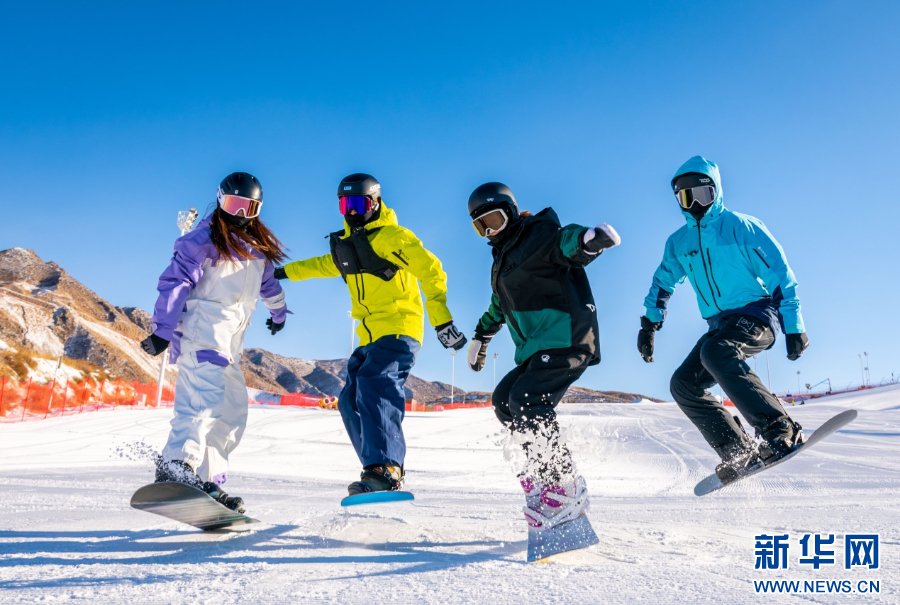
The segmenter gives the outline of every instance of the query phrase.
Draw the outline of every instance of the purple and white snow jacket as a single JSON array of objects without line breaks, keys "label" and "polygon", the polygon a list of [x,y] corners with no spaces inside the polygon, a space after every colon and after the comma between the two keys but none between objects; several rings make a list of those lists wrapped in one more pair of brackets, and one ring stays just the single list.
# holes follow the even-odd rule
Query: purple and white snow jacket
[{"label": "purple and white snow jacket", "polygon": [[211,216],[207,216],[193,231],[175,240],[173,259],[160,277],[157,288],[160,294],[154,308],[152,329],[154,334],[171,342],[170,361],[175,362],[181,354],[194,353],[199,362],[209,362],[223,367],[240,360],[243,347],[243,336],[260,296],[271,313],[273,322],[280,323],[285,320],[287,310],[284,292],[278,280],[273,277],[274,266],[258,252],[252,249],[253,260],[222,261],[211,239]]}]

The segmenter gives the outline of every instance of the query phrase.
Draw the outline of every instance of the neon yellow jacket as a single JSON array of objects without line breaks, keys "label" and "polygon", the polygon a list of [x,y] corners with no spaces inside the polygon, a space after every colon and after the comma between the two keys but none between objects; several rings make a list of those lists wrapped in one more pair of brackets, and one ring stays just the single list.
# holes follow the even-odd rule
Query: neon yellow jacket
[{"label": "neon yellow jacket", "polygon": [[[357,332],[361,347],[387,335],[407,335],[422,343],[424,334],[424,312],[417,280],[425,297],[430,324],[434,327],[453,321],[447,305],[447,277],[438,258],[428,251],[411,231],[399,225],[394,211],[386,206],[382,200],[380,218],[366,225],[367,232],[378,228],[377,232],[368,236],[373,249],[380,257],[389,260],[402,268],[389,282],[375,276],[363,273],[347,275],[347,282],[352,302],[352,316],[360,322]],[[340,273],[330,254],[286,264],[284,268],[288,278],[293,281],[325,277],[339,277]],[[351,234],[345,221],[343,239]]]}]

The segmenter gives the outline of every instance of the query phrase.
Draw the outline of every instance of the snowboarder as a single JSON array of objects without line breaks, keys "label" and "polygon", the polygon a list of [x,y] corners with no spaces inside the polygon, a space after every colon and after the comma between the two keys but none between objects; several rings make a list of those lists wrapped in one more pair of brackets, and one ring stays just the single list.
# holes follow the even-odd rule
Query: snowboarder
[{"label": "snowboarder", "polygon": [[[696,293],[702,315],[710,326],[671,378],[670,389],[676,402],[722,459],[715,472],[723,482],[730,481],[758,462],[771,463],[783,457],[804,441],[800,426],[790,418],[777,398],[767,390],[745,360],[774,346],[776,325],[786,334],[787,358],[795,361],[809,345],[796,292],[797,283],[779,244],[759,219],[725,209],[718,165],[696,155],[681,166],[670,183],[687,223],[667,239],[662,262],[653,277],[638,337],[638,349],[645,362],[653,362],[654,336],[665,320],[667,303],[676,286],[688,278]],[[762,440],[759,446],[746,434],[736,416],[730,415],[708,390],[717,382]]]},{"label": "snowboarder", "polygon": [[356,172],[340,181],[337,193],[340,212],[344,218],[344,229],[330,234],[330,254],[291,263],[276,270],[276,278],[297,281],[313,278],[342,277],[347,284],[352,302],[352,316],[361,323],[357,331],[359,344],[348,361],[346,384],[339,395],[338,407],[351,442],[363,467],[359,480],[348,485],[349,496],[378,491],[398,491],[402,486],[406,448],[402,427],[406,399],[404,385],[415,362],[424,336],[424,312],[418,282],[423,292],[430,322],[443,346],[457,350],[465,345],[466,339],[454,325],[446,300],[447,291],[446,276],[439,261],[412,232],[398,224],[396,213],[384,203],[379,182],[371,175]]},{"label": "snowboarder", "polygon": [[154,308],[152,332],[141,344],[145,352],[156,357],[170,347],[170,360],[178,365],[173,418],[167,443],[157,462],[156,482],[177,481],[198,487],[225,506],[238,512],[245,511],[242,498],[228,496],[220,486],[226,482],[228,456],[239,444],[247,422],[248,396],[240,364],[244,334],[260,296],[272,315],[265,323],[273,335],[284,328],[287,311],[283,289],[274,276],[274,263],[286,259],[283,245],[259,218],[264,196],[259,180],[247,173],[235,172],[223,179],[217,191],[217,207],[193,230],[175,241],[173,258],[158,282],[159,297]]},{"label": "snowboarder", "polygon": [[519,211],[513,192],[503,183],[491,182],[477,187],[469,198],[468,209],[477,233],[488,240],[493,256],[491,277],[492,295],[490,305],[478,322],[468,352],[468,364],[474,372],[484,369],[488,344],[505,323],[516,346],[515,367],[496,386],[492,398],[495,414],[526,450],[526,466],[519,478],[526,495],[525,517],[532,529],[553,524],[552,518],[571,519],[579,515],[588,503],[585,480],[576,474],[570,452],[561,439],[555,409],[565,392],[590,366],[600,363],[599,334],[595,303],[584,267],[596,259],[603,250],[619,245],[621,237],[605,222],[593,228],[572,224],[562,228],[554,209],[547,208],[535,215]]}]

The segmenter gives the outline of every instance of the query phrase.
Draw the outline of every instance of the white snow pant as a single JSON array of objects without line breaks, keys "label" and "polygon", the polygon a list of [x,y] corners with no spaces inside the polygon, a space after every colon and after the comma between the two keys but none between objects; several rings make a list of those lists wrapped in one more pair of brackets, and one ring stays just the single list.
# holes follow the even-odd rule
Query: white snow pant
[{"label": "white snow pant", "polygon": [[246,426],[248,413],[248,395],[243,375],[238,363],[222,367],[208,362],[198,363],[195,353],[183,353],[178,360],[178,373],[174,404],[175,415],[171,421],[171,430],[162,455],[165,460],[183,460],[193,467],[202,480],[222,484],[226,479],[228,455],[238,446]]}]

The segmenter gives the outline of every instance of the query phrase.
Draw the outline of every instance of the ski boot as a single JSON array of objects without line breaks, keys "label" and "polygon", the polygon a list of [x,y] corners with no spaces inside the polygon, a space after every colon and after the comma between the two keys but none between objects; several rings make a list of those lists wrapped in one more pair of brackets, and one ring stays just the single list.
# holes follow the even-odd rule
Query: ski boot
[{"label": "ski boot", "polygon": [[360,476],[360,480],[352,483],[348,487],[348,492],[349,496],[378,491],[399,491],[402,486],[402,482],[404,474],[402,467],[383,464],[378,464],[365,467]]},{"label": "ski boot", "polygon": [[557,485],[531,486],[530,492],[524,483],[522,488],[526,490],[526,501],[531,503],[523,509],[527,522],[531,528],[541,530],[549,529],[575,519],[587,510],[588,502],[588,494],[584,477],[578,476],[573,479],[563,480]]},{"label": "ski boot", "polygon": [[736,448],[732,448],[722,456],[722,462],[717,465],[715,469],[715,473],[723,484],[729,483],[737,479],[749,469],[760,463],[760,456],[756,445],[751,441],[747,441]]},{"label": "ski boot", "polygon": [[804,443],[805,439],[801,431],[802,427],[787,416],[783,416],[760,432],[760,436],[763,440],[759,447],[759,455],[762,461],[767,465],[783,458],[795,450]]}]

